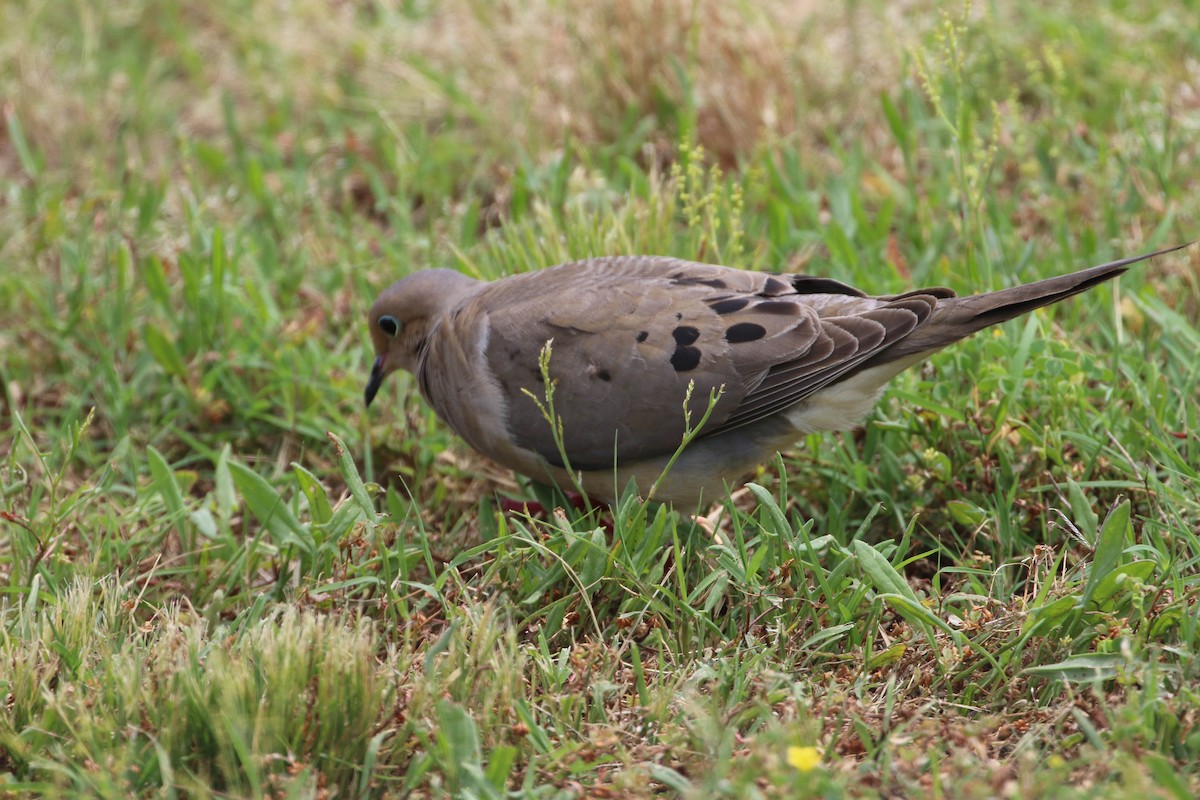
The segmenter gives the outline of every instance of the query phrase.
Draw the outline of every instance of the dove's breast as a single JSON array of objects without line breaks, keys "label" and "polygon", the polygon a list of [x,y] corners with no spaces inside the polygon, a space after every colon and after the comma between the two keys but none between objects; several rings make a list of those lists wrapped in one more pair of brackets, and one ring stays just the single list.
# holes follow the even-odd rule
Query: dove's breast
[{"label": "dove's breast", "polygon": [[541,461],[533,453],[514,446],[503,423],[508,414],[508,400],[486,358],[490,332],[486,311],[469,305],[443,319],[430,338],[431,343],[419,368],[421,389],[427,400],[442,420],[477,451],[507,467],[526,474],[541,470]]}]

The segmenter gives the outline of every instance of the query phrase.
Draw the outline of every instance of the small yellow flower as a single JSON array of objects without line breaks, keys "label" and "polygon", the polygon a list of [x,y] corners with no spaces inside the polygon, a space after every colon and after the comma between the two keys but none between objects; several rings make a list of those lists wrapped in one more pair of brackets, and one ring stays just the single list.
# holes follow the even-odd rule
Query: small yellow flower
[{"label": "small yellow flower", "polygon": [[1066,765],[1065,761],[1059,754],[1052,754],[1047,760],[1047,765],[1054,769],[1059,769]]},{"label": "small yellow flower", "polygon": [[787,750],[787,761],[791,766],[804,773],[808,773],[819,767],[821,762],[821,753],[816,747],[806,746],[790,746]]}]

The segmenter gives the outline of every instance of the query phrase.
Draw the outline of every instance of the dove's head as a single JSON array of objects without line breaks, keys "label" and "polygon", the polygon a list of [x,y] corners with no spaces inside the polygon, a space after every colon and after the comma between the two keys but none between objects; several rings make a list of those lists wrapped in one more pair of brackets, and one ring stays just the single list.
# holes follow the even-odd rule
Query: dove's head
[{"label": "dove's head", "polygon": [[371,307],[368,317],[370,334],[376,355],[364,395],[365,402],[369,406],[387,375],[401,368],[414,373],[432,330],[440,319],[480,285],[479,281],[451,269],[431,269],[415,273],[394,283],[382,291]]}]

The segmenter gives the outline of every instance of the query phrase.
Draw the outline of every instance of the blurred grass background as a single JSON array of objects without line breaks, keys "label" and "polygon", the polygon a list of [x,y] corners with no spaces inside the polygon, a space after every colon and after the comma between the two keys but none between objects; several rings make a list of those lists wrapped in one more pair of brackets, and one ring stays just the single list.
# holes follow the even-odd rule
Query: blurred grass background
[{"label": "blurred grass background", "polygon": [[1200,202],[1200,9],[1195,2],[844,3],[611,0],[604,2],[284,2],[136,0],[104,5],[13,0],[0,13],[0,796],[432,796],[1192,797],[1198,792],[1197,539],[1200,534],[1200,257],[1193,248],[1140,266],[1119,282],[967,342],[901,377],[862,432],[805,439],[726,503],[718,542],[686,520],[626,497],[608,535],[597,518],[568,511],[545,520],[496,514],[493,497],[534,491],[472,453],[435,420],[405,377],[366,415],[360,397],[369,362],[364,312],[378,290],[402,274],[436,264],[490,277],[592,255],[641,252],[825,275],[883,294],[925,283],[988,290],[1195,238]]}]

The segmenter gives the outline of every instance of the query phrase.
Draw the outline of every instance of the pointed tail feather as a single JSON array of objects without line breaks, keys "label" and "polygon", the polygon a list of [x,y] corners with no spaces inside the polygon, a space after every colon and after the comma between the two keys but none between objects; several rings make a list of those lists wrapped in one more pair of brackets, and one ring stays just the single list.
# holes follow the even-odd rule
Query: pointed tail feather
[{"label": "pointed tail feather", "polygon": [[927,322],[907,337],[872,360],[878,364],[918,353],[927,353],[943,348],[984,328],[1013,318],[1080,293],[1123,273],[1135,263],[1180,249],[1193,243],[1187,243],[1085,269],[1077,272],[985,294],[941,299]]}]

